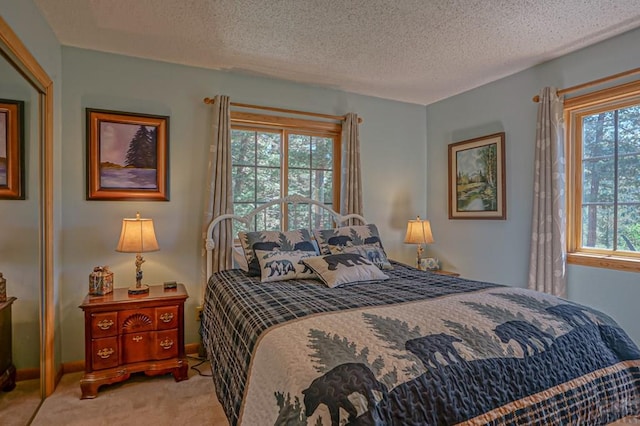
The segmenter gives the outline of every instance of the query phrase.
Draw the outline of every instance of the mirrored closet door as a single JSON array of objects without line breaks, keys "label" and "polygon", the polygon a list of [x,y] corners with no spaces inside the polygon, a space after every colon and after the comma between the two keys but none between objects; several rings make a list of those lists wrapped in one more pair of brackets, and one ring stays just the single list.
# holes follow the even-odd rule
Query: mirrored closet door
[{"label": "mirrored closet door", "polygon": [[[0,18],[0,138],[0,270],[6,283],[6,301],[0,300],[0,376],[0,418],[8,424],[27,424],[38,408],[49,386],[52,390],[53,380],[48,375],[52,370],[51,347],[47,348],[47,317],[51,314],[48,301],[51,297],[52,268],[51,237],[52,210],[51,201],[52,189],[47,181],[51,171],[51,133],[50,100],[46,99],[51,89],[51,82],[4,21]],[[4,294],[0,288],[0,298]]]}]

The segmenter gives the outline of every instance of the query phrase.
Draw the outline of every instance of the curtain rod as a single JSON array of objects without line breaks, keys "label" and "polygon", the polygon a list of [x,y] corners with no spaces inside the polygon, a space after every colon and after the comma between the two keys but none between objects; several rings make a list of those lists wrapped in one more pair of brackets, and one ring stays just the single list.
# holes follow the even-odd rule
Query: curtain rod
[{"label": "curtain rod", "polygon": [[[341,121],[345,119],[345,116],[340,116],[318,113],[308,112],[296,110],[286,109],[274,107],[263,106],[248,104],[234,102],[230,102],[230,105],[233,106],[242,108],[257,109],[285,113],[311,116],[333,120]],[[203,100],[205,104],[213,104],[215,99],[206,97]],[[358,123],[362,123],[363,119],[360,117],[358,117]]]},{"label": "curtain rod", "polygon": [[[578,85],[563,89],[557,90],[557,94],[560,95],[567,93],[569,93],[590,87],[611,81],[617,79],[640,73],[640,68],[636,68],[630,70],[588,82]],[[535,95],[532,99],[535,103],[539,102],[539,95]]]}]

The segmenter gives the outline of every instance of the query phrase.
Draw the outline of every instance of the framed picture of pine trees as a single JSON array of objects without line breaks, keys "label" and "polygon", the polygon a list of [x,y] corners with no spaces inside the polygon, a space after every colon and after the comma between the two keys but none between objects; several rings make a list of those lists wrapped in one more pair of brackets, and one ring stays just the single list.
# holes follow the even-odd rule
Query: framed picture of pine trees
[{"label": "framed picture of pine trees", "polygon": [[169,116],[164,116],[102,110],[86,108],[87,147],[87,200],[132,200],[169,201],[168,173]]},{"label": "framed picture of pine trees", "polygon": [[449,219],[491,219],[506,220],[505,144],[505,133],[501,132],[448,145],[449,175],[448,183]]}]

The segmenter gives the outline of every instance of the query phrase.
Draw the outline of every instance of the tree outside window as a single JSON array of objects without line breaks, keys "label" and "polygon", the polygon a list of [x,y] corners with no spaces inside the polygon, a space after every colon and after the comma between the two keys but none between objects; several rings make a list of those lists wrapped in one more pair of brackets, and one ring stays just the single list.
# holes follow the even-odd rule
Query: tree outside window
[{"label": "tree outside window", "polygon": [[[340,146],[339,132],[318,131],[314,129],[280,127],[276,125],[268,126],[251,126],[232,122],[231,140],[232,162],[232,179],[234,214],[244,215],[263,204],[277,198],[292,195],[300,195],[321,202],[334,210],[338,210],[339,190],[339,179],[333,171],[339,170]],[[327,213],[316,205],[294,205],[272,206],[256,216],[253,223],[248,227],[238,222],[234,223],[234,236],[238,231],[258,229],[265,230],[294,229],[305,228],[309,229],[330,227],[333,223]]]},{"label": "tree outside window", "polygon": [[565,120],[567,128],[568,213],[568,244],[569,262],[629,270],[640,270],[640,81],[574,98],[565,102]]}]

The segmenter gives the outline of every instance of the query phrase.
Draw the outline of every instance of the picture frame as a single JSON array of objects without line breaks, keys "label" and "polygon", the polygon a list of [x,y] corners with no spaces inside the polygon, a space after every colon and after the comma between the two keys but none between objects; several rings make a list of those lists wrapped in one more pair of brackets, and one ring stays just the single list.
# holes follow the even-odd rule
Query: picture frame
[{"label": "picture frame", "polygon": [[86,108],[87,155],[87,200],[135,201],[169,201],[169,165],[168,161],[169,149],[169,116],[164,116]]},{"label": "picture frame", "polygon": [[26,196],[25,179],[25,151],[24,128],[24,101],[18,100],[0,99],[0,199],[13,200],[24,200]]},{"label": "picture frame", "polygon": [[450,144],[448,148],[448,195],[449,219],[485,219],[506,220],[505,143],[505,132],[493,134]]}]

